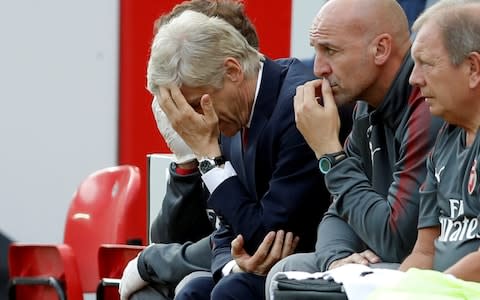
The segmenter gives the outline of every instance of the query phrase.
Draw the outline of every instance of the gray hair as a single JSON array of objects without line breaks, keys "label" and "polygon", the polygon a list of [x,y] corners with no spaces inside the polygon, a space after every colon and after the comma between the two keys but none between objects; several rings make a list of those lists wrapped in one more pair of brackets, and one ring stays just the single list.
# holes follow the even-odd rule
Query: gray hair
[{"label": "gray hair", "polygon": [[412,30],[417,33],[424,24],[432,20],[440,27],[444,45],[449,55],[451,62],[455,65],[460,65],[471,52],[480,52],[480,21],[478,13],[480,8],[480,0],[441,0],[429,8],[423,13],[418,18],[414,23]]},{"label": "gray hair", "polygon": [[156,94],[158,87],[173,84],[178,86],[185,85],[196,87],[211,86],[215,88],[222,88],[225,72],[224,63],[226,58],[231,57],[238,60],[246,77],[254,76],[260,67],[260,60],[264,58],[258,51],[251,47],[245,39],[235,28],[225,21],[217,17],[210,17],[194,11],[186,11],[160,27],[154,38],[147,70],[147,79],[148,89],[152,94]]}]

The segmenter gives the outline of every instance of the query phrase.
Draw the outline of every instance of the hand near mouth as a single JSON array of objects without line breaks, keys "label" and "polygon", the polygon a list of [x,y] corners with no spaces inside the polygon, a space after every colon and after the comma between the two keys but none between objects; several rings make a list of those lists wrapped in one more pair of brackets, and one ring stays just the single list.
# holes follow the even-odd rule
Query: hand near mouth
[{"label": "hand near mouth", "polygon": [[[330,84],[327,79],[318,79],[306,83],[305,85],[299,86],[298,85],[294,99],[295,119],[297,127],[318,158],[326,153],[331,153],[341,151],[342,147],[339,140],[340,120],[337,107],[334,100]],[[321,91],[321,97],[318,96],[318,90]]]}]

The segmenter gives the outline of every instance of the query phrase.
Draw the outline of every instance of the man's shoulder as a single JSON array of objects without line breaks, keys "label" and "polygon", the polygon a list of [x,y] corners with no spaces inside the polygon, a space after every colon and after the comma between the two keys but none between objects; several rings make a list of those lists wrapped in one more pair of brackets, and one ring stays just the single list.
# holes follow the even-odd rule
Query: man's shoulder
[{"label": "man's shoulder", "polygon": [[282,68],[282,79],[280,95],[283,94],[289,97],[293,97],[296,91],[297,86],[302,85],[312,80],[316,79],[311,68],[309,68],[299,60],[295,58],[290,58],[288,59],[283,59],[277,60],[274,62]]},{"label": "man's shoulder", "polygon": [[279,58],[281,59],[277,59],[273,60],[273,62],[285,69],[288,75],[286,76],[291,76],[296,74],[309,79],[307,80],[312,80],[316,77],[313,73],[313,68],[312,68],[307,64],[300,60],[296,58]]},{"label": "man's shoulder", "polygon": [[[444,122],[438,133],[435,143],[434,151],[433,151],[435,155],[446,150],[456,146],[462,139],[462,133],[463,129],[455,125],[447,123],[448,122]],[[450,149],[446,152],[450,153]]]}]

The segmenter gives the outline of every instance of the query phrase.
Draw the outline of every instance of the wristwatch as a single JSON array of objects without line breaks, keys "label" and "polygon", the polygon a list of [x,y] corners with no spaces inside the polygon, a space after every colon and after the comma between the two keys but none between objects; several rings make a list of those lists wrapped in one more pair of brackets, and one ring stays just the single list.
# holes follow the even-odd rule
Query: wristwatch
[{"label": "wristwatch", "polygon": [[343,150],[338,152],[327,154],[323,154],[325,155],[321,156],[318,162],[319,169],[323,174],[327,174],[333,166],[334,166],[338,163],[343,160],[347,157],[346,153]]},{"label": "wristwatch", "polygon": [[203,157],[199,159],[199,163],[198,167],[201,174],[203,175],[215,167],[225,164],[225,157],[222,155],[219,156],[211,158],[207,157]]}]

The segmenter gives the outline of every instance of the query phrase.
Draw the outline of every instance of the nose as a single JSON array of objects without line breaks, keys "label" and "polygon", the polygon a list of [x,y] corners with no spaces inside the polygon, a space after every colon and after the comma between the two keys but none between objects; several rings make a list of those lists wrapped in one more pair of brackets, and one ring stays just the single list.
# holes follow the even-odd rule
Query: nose
[{"label": "nose", "polygon": [[330,66],[327,61],[323,55],[317,52],[315,55],[314,64],[314,72],[315,76],[320,77],[328,77],[328,76],[332,71]]},{"label": "nose", "polygon": [[414,67],[410,75],[409,79],[409,83],[413,86],[418,86],[420,87],[425,85],[425,81],[420,67],[415,63]]}]

